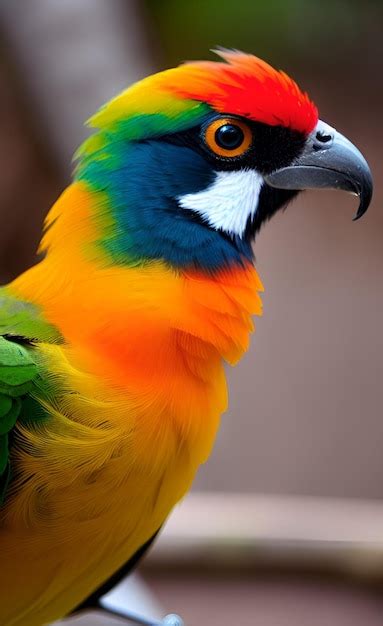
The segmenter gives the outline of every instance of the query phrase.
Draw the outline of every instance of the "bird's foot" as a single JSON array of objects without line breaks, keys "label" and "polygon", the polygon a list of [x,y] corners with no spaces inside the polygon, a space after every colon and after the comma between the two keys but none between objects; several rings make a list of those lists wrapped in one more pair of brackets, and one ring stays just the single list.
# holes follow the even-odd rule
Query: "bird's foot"
[{"label": "bird's foot", "polygon": [[151,620],[145,617],[142,617],[135,614],[129,614],[124,611],[124,613],[111,609],[102,607],[102,612],[107,613],[127,622],[129,624],[135,624],[141,626],[185,626],[184,622],[181,617],[175,614],[169,614],[165,616],[162,620]]},{"label": "bird's foot", "polygon": [[175,614],[169,614],[160,622],[161,626],[185,626],[183,621],[181,617]]}]

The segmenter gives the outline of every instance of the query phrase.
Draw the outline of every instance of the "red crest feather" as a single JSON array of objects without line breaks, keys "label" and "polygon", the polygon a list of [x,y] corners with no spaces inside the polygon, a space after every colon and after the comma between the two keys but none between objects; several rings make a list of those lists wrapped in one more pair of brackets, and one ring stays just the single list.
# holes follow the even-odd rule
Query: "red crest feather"
[{"label": "red crest feather", "polygon": [[205,102],[220,112],[234,114],[274,126],[281,125],[308,134],[316,125],[318,118],[317,108],[305,92],[301,91],[297,84],[283,72],[277,70],[262,60],[252,55],[236,51],[219,50],[215,52],[226,62],[190,62],[178,68],[177,75],[183,79],[168,86],[168,89],[179,96]]}]

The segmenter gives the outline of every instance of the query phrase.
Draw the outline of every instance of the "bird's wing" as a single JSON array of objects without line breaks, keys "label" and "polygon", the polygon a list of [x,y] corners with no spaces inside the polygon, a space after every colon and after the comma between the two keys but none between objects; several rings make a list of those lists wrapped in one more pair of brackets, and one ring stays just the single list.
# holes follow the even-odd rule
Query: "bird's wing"
[{"label": "bird's wing", "polygon": [[57,343],[61,341],[60,335],[55,327],[46,321],[40,309],[31,303],[22,300],[11,294],[7,288],[0,288],[0,336],[21,337],[29,341],[42,341],[50,343]]},{"label": "bird's wing", "polygon": [[41,342],[60,342],[60,336],[55,328],[45,321],[41,313],[34,305],[22,301],[11,295],[6,288],[1,288],[0,293],[0,505],[4,500],[12,471],[9,459],[10,444],[12,437],[12,432],[17,420],[22,419],[27,412],[30,419],[41,410],[31,395],[34,386],[38,385],[39,369],[35,353],[35,345]]}]

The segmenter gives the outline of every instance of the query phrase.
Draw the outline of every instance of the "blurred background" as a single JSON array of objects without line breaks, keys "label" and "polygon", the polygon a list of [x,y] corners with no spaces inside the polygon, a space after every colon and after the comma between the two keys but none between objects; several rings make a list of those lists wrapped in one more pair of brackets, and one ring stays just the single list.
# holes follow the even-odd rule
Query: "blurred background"
[{"label": "blurred background", "polygon": [[[228,371],[231,409],[224,417],[212,459],[199,473],[192,495],[178,508],[141,571],[164,609],[181,612],[188,626],[300,626],[382,625],[383,619],[381,584],[383,577],[383,334],[382,330],[383,292],[382,130],[383,88],[383,5],[380,0],[323,0],[319,2],[300,0],[140,0],[64,0],[0,1],[0,217],[0,281],[5,282],[36,261],[35,252],[45,212],[70,179],[72,152],[88,133],[82,124],[105,100],[144,75],[188,59],[213,58],[209,50],[217,45],[238,48],[257,54],[291,74],[319,106],[320,116],[356,143],[367,157],[375,178],[375,195],[369,213],[358,223],[350,221],[357,204],[354,197],[330,191],[306,193],[262,230],[255,244],[258,269],[265,286],[263,319],[258,320],[251,351],[235,369]],[[110,623],[93,615],[90,623]]]}]

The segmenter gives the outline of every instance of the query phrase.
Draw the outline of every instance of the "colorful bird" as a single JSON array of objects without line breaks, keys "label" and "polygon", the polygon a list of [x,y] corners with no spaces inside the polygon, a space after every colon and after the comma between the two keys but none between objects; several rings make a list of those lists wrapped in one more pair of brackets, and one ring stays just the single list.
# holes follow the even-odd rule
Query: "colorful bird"
[{"label": "colorful bird", "polygon": [[262,284],[253,265],[252,241],[262,225],[302,189],[321,187],[345,189],[361,197],[356,219],[367,210],[373,189],[369,167],[359,151],[334,129],[318,119],[316,107],[288,76],[249,54],[220,50],[220,62],[192,62],[141,80],[105,105],[88,123],[95,131],[76,154],[78,162],[73,181],[50,210],[40,249],[45,258],[0,291],[0,436],[1,516],[0,623],[4,626],[40,626],[69,614],[78,607],[96,605],[99,596],[133,566],[162,526],[173,507],[186,494],[200,465],[208,459],[227,400],[224,361],[234,365],[248,348],[253,315],[260,315]]}]

